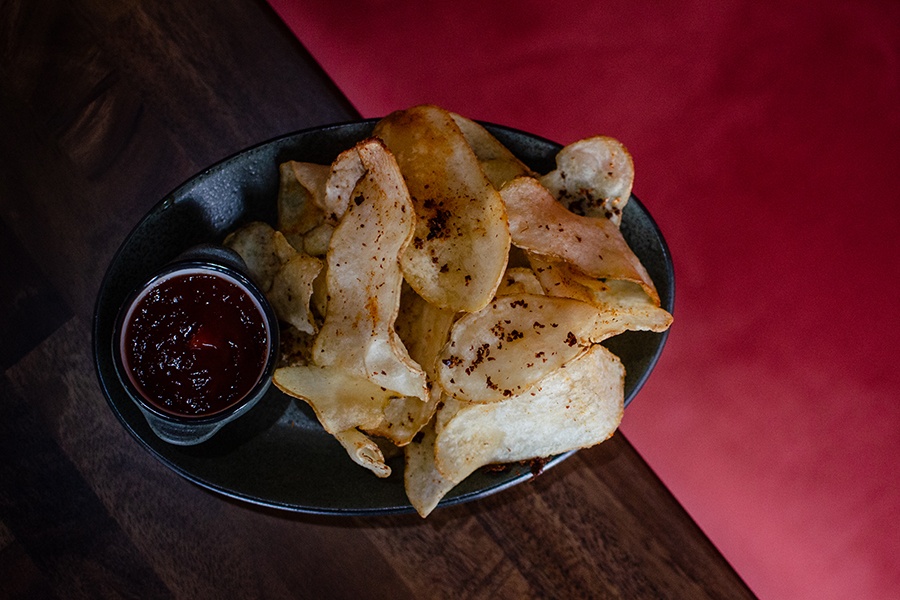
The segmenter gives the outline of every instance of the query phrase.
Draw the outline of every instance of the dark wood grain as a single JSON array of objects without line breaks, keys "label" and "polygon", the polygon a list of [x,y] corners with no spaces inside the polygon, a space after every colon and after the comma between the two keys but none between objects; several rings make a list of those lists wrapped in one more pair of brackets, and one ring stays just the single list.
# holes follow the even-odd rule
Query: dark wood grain
[{"label": "dark wood grain", "polygon": [[193,485],[154,459],[125,431],[107,407],[95,377],[90,348],[91,317],[97,290],[110,258],[137,220],[169,190],[205,167],[247,146],[305,127],[356,118],[354,109],[264,3],[251,0],[154,1],[47,0],[0,2],[0,329],[3,364],[0,394],[0,597],[43,598],[156,597],[583,598],[751,598],[747,588],[622,436],[572,458],[530,482],[474,503],[438,510],[425,522],[416,515],[345,519],[283,513],[228,500]]}]

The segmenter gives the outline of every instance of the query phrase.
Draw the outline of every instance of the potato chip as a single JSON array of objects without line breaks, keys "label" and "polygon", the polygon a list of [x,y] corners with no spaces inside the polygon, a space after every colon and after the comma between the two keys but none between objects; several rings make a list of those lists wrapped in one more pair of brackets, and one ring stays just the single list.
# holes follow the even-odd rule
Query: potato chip
[{"label": "potato chip", "polygon": [[506,273],[496,293],[496,297],[523,294],[533,294],[540,295],[544,293],[543,289],[540,282],[532,269],[523,267],[513,267],[507,269]]},{"label": "potato chip", "polygon": [[[401,309],[395,324],[396,331],[412,359],[422,366],[430,382],[435,380],[438,357],[449,335],[449,331],[454,321],[455,313],[429,304],[408,286],[404,286],[401,298]],[[415,397],[399,397],[391,400],[384,409],[384,420],[378,427],[364,429],[368,433],[386,438],[398,446],[404,446],[410,443],[415,435],[429,422],[442,398],[442,391],[439,386],[429,385],[429,397],[426,403]]]},{"label": "potato chip", "polygon": [[322,257],[326,255],[330,240],[334,230],[334,225],[328,222],[323,222],[311,230],[305,233],[302,238],[302,249],[311,256]]},{"label": "potato chip", "polygon": [[356,147],[346,150],[339,155],[332,164],[325,186],[325,190],[322,199],[322,208],[329,222],[336,225],[348,210],[350,199],[358,182],[364,177],[366,168],[361,160],[358,144]]},{"label": "potato chip", "polygon": [[608,280],[604,281],[587,276],[568,263],[548,260],[543,257],[529,254],[536,277],[547,294],[552,296],[572,298],[589,303],[601,309],[610,324],[614,330],[645,330],[661,332],[669,328],[673,320],[672,315],[652,301],[641,286],[630,281]]},{"label": "potato chip", "polygon": [[443,476],[436,468],[434,455],[436,434],[433,422],[422,430],[422,435],[416,438],[412,443],[405,447],[405,458],[404,485],[408,499],[418,514],[424,518],[432,512],[442,498],[458,484]]},{"label": "potato chip", "polygon": [[626,148],[617,140],[603,135],[578,141],[563,148],[556,156],[557,169],[541,177],[541,183],[567,208],[578,215],[610,219],[617,227],[621,224],[622,212],[630,197],[634,178],[634,168],[632,159]]},{"label": "potato chip", "polygon": [[324,194],[325,182],[330,170],[328,166],[292,161],[286,161],[279,166],[280,180],[277,206],[278,210],[277,228],[297,250],[304,250],[304,236],[323,222],[326,216],[320,207],[321,201],[319,197]]},{"label": "potato chip", "polygon": [[262,222],[251,222],[234,231],[225,238],[223,244],[238,253],[246,264],[250,277],[264,293],[270,289],[275,275],[281,267],[282,261],[277,252],[275,238],[276,230],[266,223]]},{"label": "potato chip", "polygon": [[448,479],[458,483],[476,469],[487,464],[502,463],[546,457],[596,444],[608,438],[618,426],[623,414],[624,368],[618,358],[598,343],[587,351],[546,376],[534,387],[503,402],[488,404],[464,404],[444,426],[435,441],[435,461],[439,472]]},{"label": "potato chip", "polygon": [[325,430],[332,434],[356,427],[367,428],[377,427],[382,420],[384,407],[398,395],[366,379],[337,368],[307,365],[278,368],[273,375],[273,383],[284,393],[307,402],[313,410]]},{"label": "potato chip", "polygon": [[299,331],[312,334],[318,331],[313,314],[310,308],[310,302],[313,292],[313,283],[324,265],[320,259],[296,251],[291,257],[287,258],[273,278],[273,283],[267,294],[268,299],[280,320],[293,326]]},{"label": "potato chip", "polygon": [[417,216],[413,241],[400,258],[405,279],[425,299],[439,307],[457,311],[475,311],[486,305],[494,295],[507,265],[510,239],[503,202],[482,169],[477,158],[450,114],[434,106],[421,106],[394,113],[377,123],[374,134],[383,140],[396,158],[407,184]]},{"label": "potato chip", "polygon": [[533,172],[486,129],[478,123],[455,113],[451,113],[451,116],[475,154],[488,178],[496,189],[500,189],[509,181],[519,176],[534,176]]},{"label": "potato chip", "polygon": [[371,471],[380,478],[390,477],[391,469],[385,462],[385,458],[381,449],[375,441],[357,429],[349,429],[333,435],[339,441],[353,461]]},{"label": "potato chip", "polygon": [[367,172],[354,189],[349,208],[332,235],[327,260],[326,284],[328,297],[325,320],[313,347],[313,360],[317,365],[341,368],[404,396],[413,396],[427,402],[428,392],[425,371],[408,355],[393,326],[398,313],[403,278],[397,261],[413,234],[414,214],[403,180],[395,161],[378,140],[369,140],[356,147]]},{"label": "potato chip", "polygon": [[595,278],[631,281],[642,286],[655,304],[659,305],[659,295],[648,273],[626,242],[618,228],[608,219],[579,216],[571,212],[554,199],[551,193],[536,179],[523,177],[513,180],[500,191],[506,205],[513,244],[534,253],[566,261],[576,266],[584,273]]},{"label": "potato chip", "polygon": [[603,314],[595,307],[582,301],[540,295],[523,294],[499,297],[481,311],[464,315],[453,325],[449,341],[442,352],[437,377],[438,382],[447,394],[472,402],[498,402],[525,391],[545,376],[584,351],[586,346],[601,341]]},{"label": "potato chip", "polygon": [[436,434],[433,425],[423,430],[423,437],[406,448],[405,486],[411,503],[421,516],[426,517],[453,487],[477,469],[485,465],[544,458],[597,444],[610,437],[619,425],[623,416],[624,368],[617,357],[600,345],[594,345],[586,352],[546,376],[533,388],[499,403],[487,404],[460,403]]}]

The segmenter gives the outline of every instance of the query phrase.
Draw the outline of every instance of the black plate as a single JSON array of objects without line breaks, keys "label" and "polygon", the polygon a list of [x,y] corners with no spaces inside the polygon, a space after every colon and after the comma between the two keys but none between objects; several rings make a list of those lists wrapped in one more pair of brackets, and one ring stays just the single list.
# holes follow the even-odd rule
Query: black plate
[{"label": "black plate", "polygon": [[[389,461],[394,473],[383,481],[350,461],[341,445],[323,431],[306,405],[294,401],[274,388],[248,415],[226,427],[210,441],[195,447],[174,446],[157,439],[116,378],[112,357],[112,339],[115,315],[131,289],[152,272],[195,243],[220,242],[226,234],[242,224],[256,219],[275,223],[279,164],[287,159],[328,164],[341,152],[370,134],[376,119],[301,131],[252,147],[200,173],[159,202],[132,231],[110,264],[97,299],[93,327],[95,363],[100,383],[112,410],[127,429],[158,459],[186,478],[203,487],[240,500],[281,509],[318,514],[370,515],[412,511],[404,492],[401,456]],[[658,287],[664,307],[671,311],[674,298],[674,278],[670,253],[656,224],[634,196],[624,210],[622,231]],[[664,345],[667,334],[629,332],[608,341],[607,346],[621,357],[626,367],[626,404],[632,400],[650,373]],[[528,466],[515,465],[499,472],[480,470],[461,483],[440,504],[444,506],[482,497],[533,477]],[[552,171],[559,145],[533,135],[486,123],[486,127],[535,171]],[[570,453],[555,457],[545,468],[564,460]]]}]

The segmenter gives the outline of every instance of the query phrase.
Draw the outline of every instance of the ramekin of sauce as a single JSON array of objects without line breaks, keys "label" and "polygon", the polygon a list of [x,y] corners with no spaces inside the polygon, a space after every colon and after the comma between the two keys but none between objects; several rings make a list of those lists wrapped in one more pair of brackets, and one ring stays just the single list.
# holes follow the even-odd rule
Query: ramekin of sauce
[{"label": "ramekin of sauce", "polygon": [[116,364],[120,380],[156,435],[167,442],[180,445],[192,445],[206,441],[226,424],[246,413],[264,396],[271,382],[278,351],[278,321],[264,295],[246,274],[246,267],[238,255],[228,249],[216,246],[199,246],[187,252],[155,274],[133,292],[121,309],[114,336]]}]

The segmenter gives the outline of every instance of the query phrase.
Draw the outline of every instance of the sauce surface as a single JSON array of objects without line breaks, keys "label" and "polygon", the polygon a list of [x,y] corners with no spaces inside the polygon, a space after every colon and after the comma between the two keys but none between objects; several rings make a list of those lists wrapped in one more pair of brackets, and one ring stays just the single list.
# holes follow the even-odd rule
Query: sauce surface
[{"label": "sauce surface", "polygon": [[163,411],[182,417],[200,417],[213,415],[232,406],[253,389],[263,372],[269,350],[269,341],[265,318],[259,305],[241,285],[222,275],[192,269],[158,281],[136,302],[126,321],[122,337],[122,358],[131,381],[148,401]]}]

